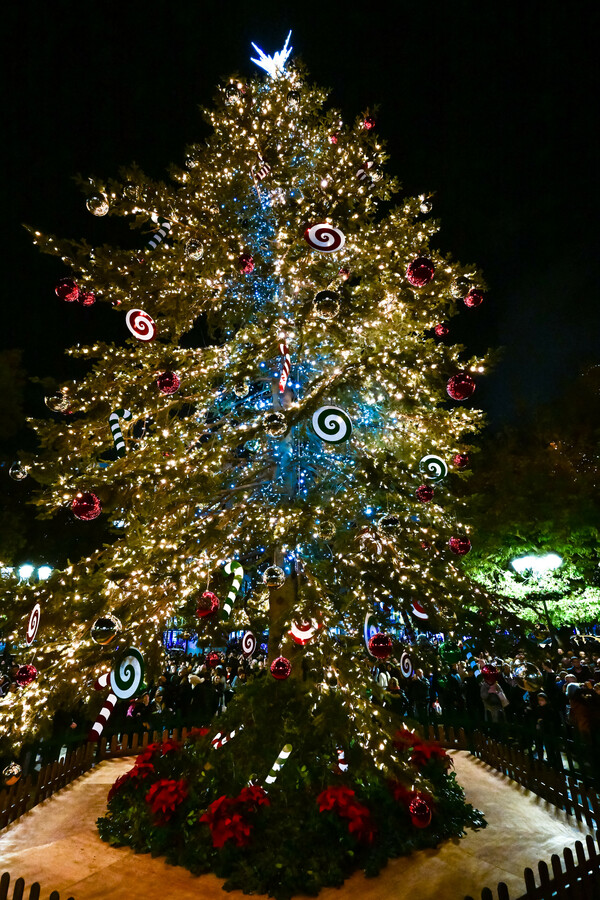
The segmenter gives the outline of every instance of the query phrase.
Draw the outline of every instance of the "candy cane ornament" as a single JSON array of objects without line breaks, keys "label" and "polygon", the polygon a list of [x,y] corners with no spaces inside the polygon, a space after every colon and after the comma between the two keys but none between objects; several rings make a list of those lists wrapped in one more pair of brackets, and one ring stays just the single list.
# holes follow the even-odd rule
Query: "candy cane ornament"
[{"label": "candy cane ornament", "polygon": [[111,413],[109,417],[109,422],[115,446],[116,451],[119,457],[123,457],[126,452],[126,447],[119,422],[121,418],[129,422],[132,418],[132,414],[129,409],[120,408]]},{"label": "candy cane ornament", "polygon": [[221,612],[221,618],[225,619],[229,618],[244,576],[244,570],[241,564],[236,560],[230,560],[224,567],[225,574],[229,575],[233,575],[233,582],[226,599],[223,604]]},{"label": "candy cane ornament", "polygon": [[[111,690],[106,699],[88,735],[88,741],[98,741],[111,714],[117,702],[117,697]],[[111,674],[108,672],[101,675],[94,684],[95,690],[101,690],[111,686]]]},{"label": "candy cane ornament", "polygon": [[338,767],[341,772],[345,772],[348,770],[349,766],[346,760],[345,752],[343,748],[338,747],[337,749]]},{"label": "candy cane ornament", "polygon": [[265,779],[265,783],[270,785],[274,783],[279,773],[285,762],[290,755],[293,749],[291,744],[285,744],[274,763],[269,773]]},{"label": "candy cane ornament", "polygon": [[239,731],[243,730],[243,725],[239,725],[241,726],[236,730],[235,729],[227,735],[224,735],[219,732],[214,737],[211,741],[211,744],[214,750],[221,748],[225,744],[229,742]]},{"label": "candy cane ornament", "polygon": [[282,394],[284,392],[288,381],[291,368],[291,360],[288,347],[286,343],[283,342],[279,344],[280,352],[284,358],[282,372],[279,383],[279,390]]},{"label": "candy cane ornament", "polygon": [[154,250],[164,239],[170,232],[171,227],[171,223],[167,220],[161,217],[156,217],[156,220],[159,226],[158,231],[151,237],[146,246],[148,250]]}]

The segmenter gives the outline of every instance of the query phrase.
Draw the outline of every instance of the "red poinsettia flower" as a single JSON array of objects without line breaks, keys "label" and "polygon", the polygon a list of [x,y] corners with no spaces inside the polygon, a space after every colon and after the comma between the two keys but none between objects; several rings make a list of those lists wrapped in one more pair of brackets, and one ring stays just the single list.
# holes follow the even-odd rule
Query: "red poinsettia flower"
[{"label": "red poinsettia flower", "polygon": [[357,803],[349,808],[347,818],[349,819],[348,830],[352,834],[360,841],[368,843],[372,843],[376,831],[369,809],[361,804]]},{"label": "red poinsettia flower", "polygon": [[177,751],[181,749],[182,743],[172,738],[168,738],[159,745],[161,752],[163,756],[172,751]]},{"label": "red poinsettia flower", "polygon": [[397,750],[401,751],[401,752],[409,749],[421,743],[422,740],[418,734],[406,728],[403,728],[396,731],[393,739],[393,743]]},{"label": "red poinsettia flower", "polygon": [[370,812],[368,808],[357,801],[354,790],[344,786],[331,786],[318,795],[317,802],[320,812],[329,811],[335,812],[339,817],[349,819],[348,830],[359,840],[372,841],[375,831]]},{"label": "red poinsettia flower", "polygon": [[329,810],[337,812],[340,815],[344,815],[344,811],[355,801],[355,791],[345,786],[331,786],[319,794],[316,801],[319,807],[320,812]]},{"label": "red poinsettia flower", "polygon": [[407,788],[402,782],[394,781],[389,784],[392,795],[397,802],[402,803],[408,806],[413,798],[415,793],[413,789]]},{"label": "red poinsettia flower", "polygon": [[107,802],[110,802],[111,800],[131,778],[131,771],[128,771],[121,776],[114,782],[109,791],[107,798]]},{"label": "red poinsettia flower", "polygon": [[133,777],[145,778],[154,773],[154,765],[152,762],[142,761],[138,759],[129,774]]},{"label": "red poinsettia flower", "polygon": [[255,808],[265,805],[266,806],[271,806],[270,801],[266,792],[262,786],[258,785],[250,785],[243,788],[237,798],[240,802],[249,804]]},{"label": "red poinsettia flower", "polygon": [[187,737],[195,739],[201,738],[209,734],[211,729],[207,727],[192,727],[188,733]]},{"label": "red poinsettia flower", "polygon": [[169,779],[163,779],[152,785],[146,796],[146,801],[150,806],[154,815],[163,820],[168,820],[175,810],[188,795],[187,782],[183,779],[178,781]]},{"label": "red poinsettia flower", "polygon": [[413,751],[410,758],[411,763],[420,768],[424,766],[431,760],[435,760],[441,762],[444,768],[447,769],[453,765],[453,761],[442,747],[435,742],[423,742],[413,747]]},{"label": "red poinsettia flower", "polygon": [[157,743],[153,743],[148,745],[136,759],[136,765],[142,763],[146,763],[151,761],[155,753],[159,751],[161,745]]},{"label": "red poinsettia flower", "polygon": [[200,821],[206,823],[210,827],[214,848],[220,848],[229,840],[233,840],[237,846],[242,846],[248,843],[250,836],[250,825],[243,817],[239,811],[239,798],[230,798],[224,795],[211,803],[205,813],[200,817]]}]

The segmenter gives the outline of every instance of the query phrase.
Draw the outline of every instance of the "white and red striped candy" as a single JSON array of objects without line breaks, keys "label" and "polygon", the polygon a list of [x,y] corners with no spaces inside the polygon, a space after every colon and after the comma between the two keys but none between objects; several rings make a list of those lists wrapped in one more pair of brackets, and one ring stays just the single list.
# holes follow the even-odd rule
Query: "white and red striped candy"
[{"label": "white and red striped candy", "polygon": [[308,621],[294,622],[289,632],[288,632],[293,641],[300,645],[305,645],[313,639],[317,633],[320,627],[319,623],[314,618]]},{"label": "white and red striped candy", "polygon": [[291,359],[288,346],[284,343],[280,343],[279,348],[281,353],[284,358],[282,372],[279,382],[279,389],[282,394],[285,390],[291,369]]},{"label": "white and red striped candy", "polygon": [[328,223],[319,223],[306,229],[305,234],[305,238],[308,244],[314,249],[324,252],[334,252],[342,249],[345,244],[345,237],[341,230]]},{"label": "white and red striped candy", "polygon": [[140,309],[130,309],[126,315],[126,324],[132,334],[138,339],[144,341],[150,341],[154,339],[156,335],[156,326],[154,321],[149,314]]},{"label": "white and red striped candy", "polygon": [[[108,695],[88,735],[88,741],[98,741],[111,714],[117,702],[117,696],[111,691]],[[100,676],[95,683],[94,688],[100,690],[110,687],[110,671]]]},{"label": "white and red striped candy", "polygon": [[422,620],[426,620],[429,618],[427,613],[421,604],[417,601],[413,600],[412,604],[413,610],[413,615],[417,618]]},{"label": "white and red striped candy", "polygon": [[28,621],[26,633],[26,643],[29,647],[34,641],[38,631],[41,614],[41,608],[38,602],[36,603],[32,610]]}]

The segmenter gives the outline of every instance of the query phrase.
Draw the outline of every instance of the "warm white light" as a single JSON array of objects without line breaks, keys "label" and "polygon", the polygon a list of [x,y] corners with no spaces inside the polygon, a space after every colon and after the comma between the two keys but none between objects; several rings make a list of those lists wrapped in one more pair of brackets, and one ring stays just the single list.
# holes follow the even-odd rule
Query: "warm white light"
[{"label": "warm white light", "polygon": [[53,570],[51,566],[46,565],[42,565],[44,566],[39,567],[37,571],[38,578],[41,580],[46,580],[51,574]]},{"label": "warm white light", "polygon": [[25,580],[29,579],[35,571],[35,567],[30,564],[25,564],[20,566],[18,570],[18,574],[20,579]]},{"label": "warm white light", "polygon": [[543,556],[535,556],[529,555],[512,560],[511,563],[516,572],[522,575],[529,572],[538,577],[546,573],[554,570],[561,566],[563,561],[561,557],[554,553],[550,553]]},{"label": "warm white light", "polygon": [[272,56],[267,56],[256,44],[252,43],[252,46],[259,55],[259,59],[251,58],[251,61],[255,63],[262,68],[274,79],[279,78],[284,72],[285,64],[291,53],[293,48],[287,46],[291,36],[291,30],[290,30],[283,48]]}]

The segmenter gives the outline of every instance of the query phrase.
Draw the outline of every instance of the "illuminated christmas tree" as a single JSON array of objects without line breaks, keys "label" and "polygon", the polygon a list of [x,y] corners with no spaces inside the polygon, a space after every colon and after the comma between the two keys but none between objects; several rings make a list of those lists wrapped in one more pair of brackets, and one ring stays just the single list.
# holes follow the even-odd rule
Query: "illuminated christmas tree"
[{"label": "illuminated christmas tree", "polygon": [[[394,653],[406,675],[432,648],[409,643],[419,629],[449,632],[459,620],[474,634],[487,599],[462,576],[457,561],[471,546],[457,490],[470,461],[467,438],[480,428],[482,415],[468,403],[487,360],[470,359],[449,339],[447,322],[460,310],[480,305],[485,285],[475,268],[458,264],[429,246],[438,228],[425,195],[389,205],[399,186],[385,171],[386,154],[373,116],[367,112],[348,126],[336,110],[325,110],[326,92],[311,85],[301,64],[287,65],[288,45],[278,55],[258,60],[268,74],[259,79],[233,78],[221,87],[208,119],[213,132],[205,144],[188,147],[185,168],[170,168],[170,183],[155,182],[133,167],[115,181],[88,180],[86,205],[93,214],[123,217],[149,233],[145,250],[90,246],[34,233],[41,250],[60,256],[71,270],[56,290],[64,302],[109,302],[122,320],[122,341],[73,347],[72,356],[89,363],[87,374],[48,400],[55,417],[35,422],[41,452],[25,462],[41,487],[35,499],[44,517],[74,515],[81,530],[98,517],[111,535],[97,551],[20,593],[10,638],[25,664],[25,637],[33,604],[40,604],[35,677],[2,703],[3,722],[23,736],[61,704],[83,698],[95,712],[102,704],[95,681],[127,698],[164,665],[163,628],[177,614],[218,648],[237,630],[249,655],[266,624],[270,672],[240,690],[217,726],[230,740],[215,743],[216,728],[183,747],[150,751],[115,792],[102,833],[113,840],[151,848],[199,871],[212,868],[247,889],[271,889],[279,896],[340,881],[358,863],[375,869],[389,856],[438,841],[477,820],[446,770],[446,758],[402,731],[371,679],[371,664]],[[289,828],[292,851],[277,851],[267,838]],[[248,877],[248,858],[261,876]],[[402,626],[405,643],[392,642]]]}]

